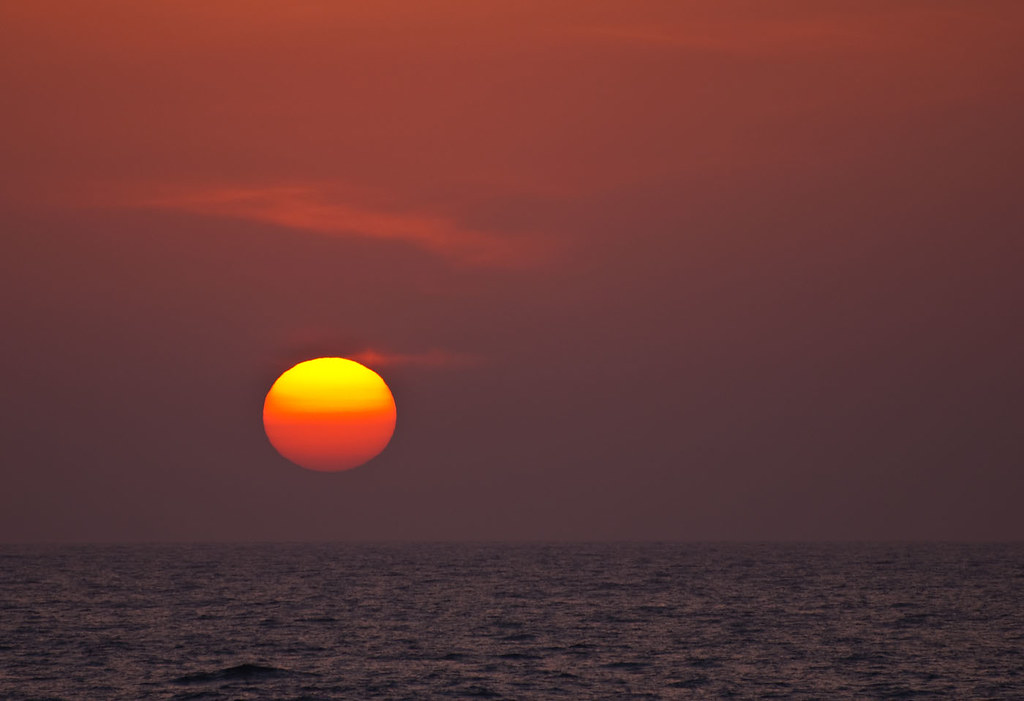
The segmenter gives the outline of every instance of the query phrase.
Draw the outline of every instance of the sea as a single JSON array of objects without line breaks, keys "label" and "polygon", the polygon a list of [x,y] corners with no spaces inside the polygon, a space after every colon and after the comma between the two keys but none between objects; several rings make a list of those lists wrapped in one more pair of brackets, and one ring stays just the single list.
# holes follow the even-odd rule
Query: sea
[{"label": "sea", "polygon": [[27,545],[0,547],[0,695],[1,699],[468,699],[907,698],[1024,699],[1024,544],[755,544],[611,543],[607,544],[347,544]]}]

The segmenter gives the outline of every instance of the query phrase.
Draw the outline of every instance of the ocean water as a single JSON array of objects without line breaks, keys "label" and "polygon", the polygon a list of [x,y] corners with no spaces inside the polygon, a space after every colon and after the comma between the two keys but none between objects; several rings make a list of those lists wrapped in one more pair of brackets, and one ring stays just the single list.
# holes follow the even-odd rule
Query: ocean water
[{"label": "ocean water", "polygon": [[0,547],[0,699],[245,699],[600,698],[1024,698],[1024,545],[701,545],[691,544],[427,545],[266,545],[16,546]]}]

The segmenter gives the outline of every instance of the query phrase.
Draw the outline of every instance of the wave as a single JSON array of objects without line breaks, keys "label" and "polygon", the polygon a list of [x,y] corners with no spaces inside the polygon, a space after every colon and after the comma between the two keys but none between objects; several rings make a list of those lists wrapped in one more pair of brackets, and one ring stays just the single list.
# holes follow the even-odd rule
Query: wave
[{"label": "wave", "polygon": [[172,681],[177,684],[197,684],[224,681],[265,679],[294,676],[298,673],[276,667],[257,664],[244,663],[212,672],[200,672],[183,676]]}]

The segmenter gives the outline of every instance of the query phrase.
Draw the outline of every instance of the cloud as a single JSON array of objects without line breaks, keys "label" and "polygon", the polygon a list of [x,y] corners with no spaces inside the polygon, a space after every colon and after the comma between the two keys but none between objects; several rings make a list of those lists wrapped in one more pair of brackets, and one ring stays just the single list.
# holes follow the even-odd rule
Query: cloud
[{"label": "cloud", "polygon": [[770,23],[762,22],[757,24],[737,24],[694,23],[686,26],[634,25],[601,26],[597,25],[576,27],[573,32],[577,36],[603,42],[702,51],[738,53],[758,53],[774,50],[793,52],[811,49],[833,49],[857,43],[863,37],[846,29],[837,23],[817,22],[784,22]]},{"label": "cloud", "polygon": [[826,8],[812,15],[769,18],[753,16],[738,18],[728,14],[655,23],[620,22],[613,24],[580,25],[572,28],[569,34],[585,40],[616,44],[738,54],[788,54],[819,51],[832,52],[855,50],[873,51],[904,47],[941,36],[944,27],[965,20],[965,16],[946,7],[906,8],[894,4],[851,12],[836,8],[832,13]]},{"label": "cloud", "polygon": [[419,353],[397,353],[368,349],[347,357],[370,367],[431,367],[436,368],[465,366],[478,364],[481,360],[476,356],[436,349]]},{"label": "cloud", "polygon": [[199,188],[163,188],[159,194],[139,196],[124,204],[140,207],[183,211],[197,214],[255,221],[297,230],[330,235],[362,237],[403,242],[437,254],[458,264],[489,267],[518,267],[531,264],[544,256],[543,248],[535,238],[519,235],[501,235],[462,226],[452,218],[421,212],[397,212],[343,201],[335,187],[312,185],[289,185],[285,186],[222,186]]}]

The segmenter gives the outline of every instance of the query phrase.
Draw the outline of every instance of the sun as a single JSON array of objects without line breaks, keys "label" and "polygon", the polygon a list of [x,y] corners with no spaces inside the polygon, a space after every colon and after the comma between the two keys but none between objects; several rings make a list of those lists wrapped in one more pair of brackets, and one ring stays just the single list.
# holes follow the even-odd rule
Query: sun
[{"label": "sun", "polygon": [[380,454],[391,440],[396,425],[396,407],[392,393],[382,378],[374,371],[352,360],[334,357],[324,357],[301,362],[283,373],[274,383],[266,396],[263,412],[264,429],[271,444],[283,457],[304,468],[319,471],[341,471],[358,467]]}]

